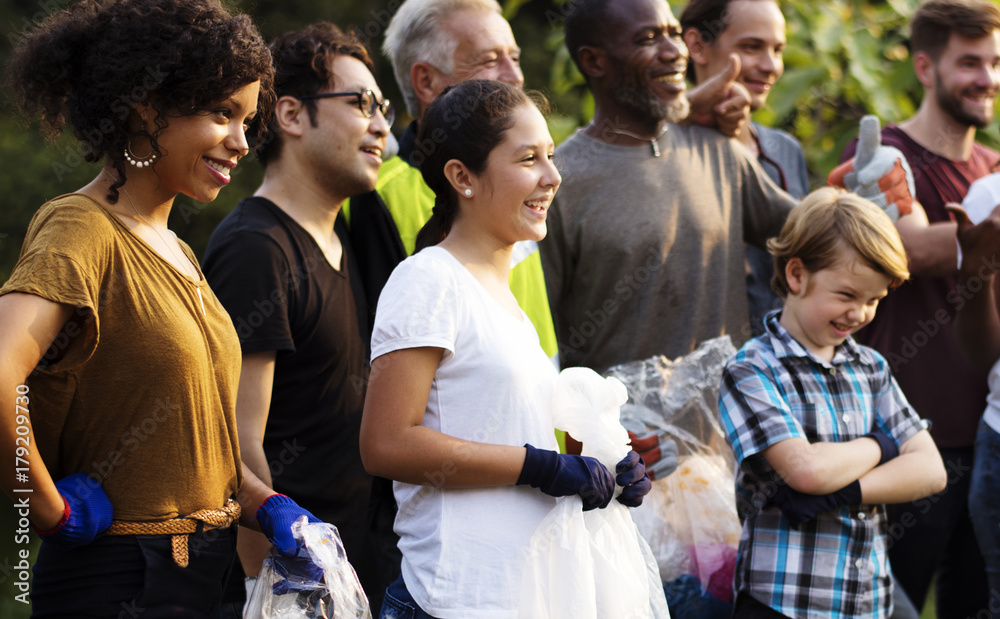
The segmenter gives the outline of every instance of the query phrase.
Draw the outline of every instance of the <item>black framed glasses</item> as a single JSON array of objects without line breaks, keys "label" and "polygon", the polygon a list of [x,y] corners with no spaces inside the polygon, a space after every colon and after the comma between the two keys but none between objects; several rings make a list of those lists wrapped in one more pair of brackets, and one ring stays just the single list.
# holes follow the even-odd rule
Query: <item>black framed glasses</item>
[{"label": "black framed glasses", "polygon": [[391,126],[394,120],[395,115],[395,111],[389,99],[382,99],[380,102],[374,92],[370,88],[356,92],[320,93],[295,97],[301,100],[305,100],[338,97],[352,96],[357,98],[357,104],[360,110],[366,117],[370,118],[374,116],[377,111],[381,112],[387,123]]}]

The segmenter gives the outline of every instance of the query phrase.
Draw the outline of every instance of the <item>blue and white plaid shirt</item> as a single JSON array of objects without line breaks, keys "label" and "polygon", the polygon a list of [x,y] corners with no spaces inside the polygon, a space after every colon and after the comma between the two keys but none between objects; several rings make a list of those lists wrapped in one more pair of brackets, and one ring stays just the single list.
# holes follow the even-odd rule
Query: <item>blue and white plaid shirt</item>
[{"label": "blue and white plaid shirt", "polygon": [[789,438],[803,438],[811,442],[847,442],[877,429],[893,438],[900,446],[924,427],[892,377],[886,360],[877,352],[848,339],[838,347],[830,364],[812,355],[779,324],[777,311],[765,318],[766,333],[748,342],[729,362],[724,370],[719,402],[720,414],[739,466],[736,481],[737,505],[743,526],[735,575],[735,588],[789,617],[886,618],[891,610],[891,575],[887,559],[885,506],[879,505],[855,505],[820,514],[817,518],[794,528],[777,507],[763,507],[781,479],[760,453],[768,447]]}]

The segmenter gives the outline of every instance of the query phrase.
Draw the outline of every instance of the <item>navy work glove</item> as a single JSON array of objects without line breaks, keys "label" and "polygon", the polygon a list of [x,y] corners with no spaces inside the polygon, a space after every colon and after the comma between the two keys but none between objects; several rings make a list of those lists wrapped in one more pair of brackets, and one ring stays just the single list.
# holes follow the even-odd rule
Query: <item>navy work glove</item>
[{"label": "navy work glove", "polygon": [[878,465],[881,465],[885,463],[899,455],[899,450],[895,441],[887,435],[877,430],[865,435],[865,437],[874,439],[879,445],[881,449],[881,456]]},{"label": "navy work glove", "polygon": [[642,502],[644,496],[649,493],[652,488],[652,482],[647,474],[644,461],[636,451],[631,450],[626,457],[616,465],[616,476],[615,480],[618,485],[623,487],[623,492],[616,498],[619,502],[627,507],[638,507]]},{"label": "navy work glove", "polygon": [[783,482],[779,482],[775,494],[769,503],[777,506],[788,519],[794,527],[814,519],[820,513],[836,510],[845,505],[856,505],[862,502],[861,484],[856,480],[841,489],[825,495],[810,495],[796,491]]},{"label": "navy work glove", "polygon": [[111,526],[113,508],[101,484],[83,473],[76,473],[54,483],[65,503],[63,517],[55,527],[45,532],[33,527],[43,540],[54,544],[61,549],[68,550],[90,543]]},{"label": "navy work glove", "polygon": [[537,449],[530,444],[526,444],[527,453],[523,467],[516,484],[532,486],[551,496],[559,497],[573,495],[579,495],[583,501],[583,510],[587,511],[596,508],[604,508],[609,504],[614,492],[615,481],[609,470],[595,458],[576,455],[562,454],[554,451]]},{"label": "navy work glove", "polygon": [[646,471],[651,480],[664,479],[678,468],[678,448],[676,442],[670,438],[666,430],[658,430],[638,435],[632,432],[628,432],[632,448],[638,452],[646,466]]}]

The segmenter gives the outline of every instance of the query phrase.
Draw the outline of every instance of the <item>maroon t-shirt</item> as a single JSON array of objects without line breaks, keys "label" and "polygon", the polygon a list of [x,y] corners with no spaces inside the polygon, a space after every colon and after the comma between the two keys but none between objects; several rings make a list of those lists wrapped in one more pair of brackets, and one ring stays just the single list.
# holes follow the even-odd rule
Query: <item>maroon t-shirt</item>
[{"label": "maroon t-shirt", "polygon": [[[974,444],[978,422],[984,409],[987,392],[987,372],[974,370],[965,360],[953,332],[953,319],[964,301],[957,286],[957,278],[952,275],[945,277],[913,277],[890,294],[880,303],[874,321],[855,336],[858,341],[874,348],[885,356],[906,397],[921,416],[933,420],[931,432],[939,447],[968,447]],[[964,162],[949,160],[920,146],[898,127],[885,127],[882,132],[882,143],[898,148],[907,158],[913,172],[917,199],[924,208],[931,223],[952,220],[944,205],[948,202],[961,202],[973,181],[994,171],[1000,160],[1000,154],[977,143],[969,160]],[[856,140],[845,149],[842,159],[854,157]]]}]

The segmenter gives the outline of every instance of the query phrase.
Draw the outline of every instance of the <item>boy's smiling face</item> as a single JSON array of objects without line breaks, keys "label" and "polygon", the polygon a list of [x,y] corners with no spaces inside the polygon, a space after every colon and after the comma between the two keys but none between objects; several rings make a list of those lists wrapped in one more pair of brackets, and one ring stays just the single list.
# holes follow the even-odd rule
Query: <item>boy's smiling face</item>
[{"label": "boy's smiling face", "polygon": [[813,272],[808,271],[799,258],[791,258],[785,267],[789,290],[780,322],[797,341],[819,358],[828,362],[832,360],[836,347],[845,341],[848,336],[865,326],[873,319],[879,301],[886,296],[890,282],[889,277],[871,268],[852,250],[844,249],[833,267]]}]

